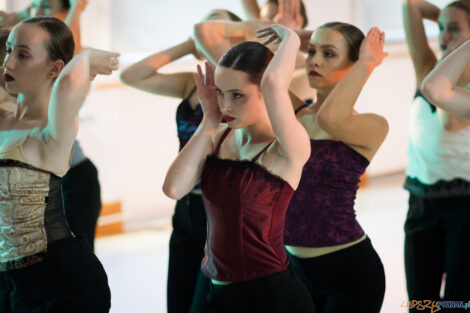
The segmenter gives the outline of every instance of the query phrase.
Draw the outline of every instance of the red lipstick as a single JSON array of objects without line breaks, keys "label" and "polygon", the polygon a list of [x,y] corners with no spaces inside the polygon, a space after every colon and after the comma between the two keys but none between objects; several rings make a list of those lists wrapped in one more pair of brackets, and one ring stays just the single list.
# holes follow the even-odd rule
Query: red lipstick
[{"label": "red lipstick", "polygon": [[223,118],[228,122],[230,122],[234,120],[236,119],[230,116],[225,116],[224,114]]},{"label": "red lipstick", "polygon": [[321,75],[317,72],[313,70],[309,71],[309,76],[314,77],[321,77]]},{"label": "red lipstick", "polygon": [[5,82],[10,82],[15,80],[16,79],[9,74],[8,73],[4,73],[4,76]]}]

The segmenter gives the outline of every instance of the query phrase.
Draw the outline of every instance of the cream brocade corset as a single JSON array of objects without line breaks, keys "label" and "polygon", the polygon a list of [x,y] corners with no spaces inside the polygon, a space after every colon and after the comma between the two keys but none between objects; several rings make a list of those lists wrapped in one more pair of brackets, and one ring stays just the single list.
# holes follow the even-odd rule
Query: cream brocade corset
[{"label": "cream brocade corset", "polygon": [[0,271],[6,271],[28,266],[43,260],[49,244],[57,240],[73,236],[66,222],[63,206],[61,178],[49,172],[34,167],[30,165],[16,160],[6,159],[0,159]]}]

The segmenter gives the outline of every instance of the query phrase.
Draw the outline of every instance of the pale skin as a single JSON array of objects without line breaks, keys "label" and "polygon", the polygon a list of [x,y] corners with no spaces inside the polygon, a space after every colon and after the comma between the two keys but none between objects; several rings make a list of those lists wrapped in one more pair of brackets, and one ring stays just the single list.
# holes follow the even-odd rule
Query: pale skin
[{"label": "pale skin", "polygon": [[[6,89],[9,93],[18,94],[17,105],[14,112],[1,111],[0,116],[1,122],[0,141],[2,147],[12,147],[18,144],[18,136],[12,136],[14,130],[30,130],[29,136],[22,146],[26,158],[30,164],[36,167],[56,173],[65,173],[69,166],[71,151],[78,129],[77,114],[85,98],[91,81],[98,74],[110,75],[112,71],[119,69],[118,53],[89,49],[85,49],[76,56],[65,66],[63,60],[51,60],[46,49],[45,43],[50,37],[49,33],[35,24],[19,24],[12,31],[7,42],[7,53],[2,71],[0,86]],[[4,74],[11,79],[4,80]]]},{"label": "pale skin", "polygon": [[[347,43],[342,34],[332,29],[321,28],[316,30],[309,43],[309,55],[307,61],[307,71],[310,75],[313,70],[318,75],[310,76],[310,85],[317,90],[318,100],[313,105],[300,111],[297,117],[307,131],[311,139],[324,139],[341,141],[368,159],[371,160],[385,139],[388,132],[388,123],[383,117],[371,113],[361,114],[355,112],[354,105],[363,87],[374,69],[381,64],[387,54],[383,50],[385,38],[383,33],[376,28],[371,29],[361,46],[359,60],[354,62],[349,59]],[[313,248],[286,246],[289,252],[300,257],[314,257],[342,249],[352,245],[362,240],[338,246],[323,248]],[[278,36],[279,30],[273,29],[271,40]]]},{"label": "pale skin", "polygon": [[[196,86],[192,72],[183,72],[166,74],[160,71],[164,66],[185,56],[191,54],[200,60],[201,57],[195,46],[194,40],[191,37],[179,44],[162,51],[155,53],[125,69],[120,76],[121,81],[127,85],[151,93],[166,96],[182,99],[186,98]],[[226,11],[222,10],[212,10],[207,16],[208,19],[221,19],[228,20],[229,18]],[[196,92],[188,99],[191,106],[194,110],[199,102]]]},{"label": "pale skin", "polygon": [[[199,23],[194,26],[194,38],[197,48],[212,65],[216,64],[229,48],[240,42],[247,41],[256,41],[256,30],[273,23],[269,21],[253,20],[242,22],[214,21]],[[305,63],[305,56],[299,52],[296,56],[296,63],[294,75],[290,88],[292,101],[295,107],[301,106],[304,101],[300,99],[312,98],[314,93],[311,89],[304,71]],[[269,48],[274,50],[278,47],[270,45]]]},{"label": "pale skin", "polygon": [[280,0],[277,5],[274,3],[267,2],[260,8],[257,0],[241,0],[242,6],[247,16],[248,20],[257,20],[272,21],[293,29],[298,29],[302,28],[303,22],[303,18],[300,12],[300,0]]},{"label": "pale skin", "polygon": [[[403,0],[403,15],[406,38],[415,71],[416,83],[418,88],[425,78],[437,64],[437,59],[434,53],[430,47],[424,29],[423,20],[426,19],[437,22],[440,30],[439,35],[439,42],[440,50],[445,54],[452,45],[463,38],[470,38],[470,26],[468,22],[466,13],[462,10],[452,7],[441,10],[429,2],[421,0]],[[464,119],[439,109],[442,125],[445,130],[449,132],[456,132],[470,127],[470,121]],[[457,83],[462,85],[466,83],[462,81]]]},{"label": "pale skin", "polygon": [[[423,94],[431,103],[452,114],[470,120],[470,46],[470,40],[468,40],[437,64],[430,74],[426,77],[421,85],[421,89]],[[466,85],[459,85],[459,81],[467,81]]]},{"label": "pale skin", "polygon": [[[295,62],[285,62],[284,59],[294,60],[300,41],[293,31],[289,31],[282,41],[280,47],[265,72],[260,85],[250,82],[248,74],[218,65],[214,74],[210,65],[206,62],[206,73],[205,80],[200,67],[195,77],[199,96],[204,113],[204,118],[197,131],[175,160],[168,171],[163,188],[164,193],[171,198],[179,199],[189,192],[200,178],[207,155],[213,154],[222,133],[229,127],[233,129],[222,144],[218,157],[223,159],[242,160],[251,159],[269,143],[269,149],[256,161],[269,171],[285,180],[294,190],[299,182],[302,168],[311,152],[307,134],[301,124],[297,121],[293,112],[288,92],[288,87]],[[228,125],[219,123],[222,116],[229,117]]]}]

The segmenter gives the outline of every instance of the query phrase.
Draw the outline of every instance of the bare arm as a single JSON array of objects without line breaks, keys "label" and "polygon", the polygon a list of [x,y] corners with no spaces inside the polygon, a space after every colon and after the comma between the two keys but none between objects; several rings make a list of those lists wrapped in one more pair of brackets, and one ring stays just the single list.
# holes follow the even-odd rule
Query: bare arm
[{"label": "bare arm", "polygon": [[313,33],[313,31],[307,30],[295,30],[296,33],[299,37],[301,41],[300,49],[299,49],[301,52],[308,53],[309,42],[311,37]]},{"label": "bare arm", "polygon": [[259,30],[259,37],[271,36],[264,42],[267,44],[271,42],[281,41],[279,48],[271,61],[265,71],[261,83],[261,89],[273,130],[282,152],[281,154],[291,163],[304,165],[310,154],[310,149],[309,138],[304,128],[298,121],[293,110],[291,100],[289,96],[289,86],[295,66],[296,57],[300,43],[299,37],[291,30],[280,25],[272,25]]},{"label": "bare arm", "polygon": [[162,188],[164,193],[169,197],[173,199],[180,199],[192,190],[196,184],[200,179],[206,158],[212,151],[212,138],[221,121],[221,115],[218,104],[216,89],[214,82],[214,71],[206,61],[206,79],[204,79],[200,65],[197,66],[198,71],[195,75],[195,79],[198,90],[199,99],[204,113],[203,119],[195,133],[181,151],[173,162],[168,171]]},{"label": "bare arm", "polygon": [[47,143],[55,149],[70,149],[77,132],[77,114],[86,96],[91,79],[98,74],[105,74],[109,75],[112,71],[117,69],[119,64],[117,58],[120,54],[92,49],[85,49],[70,61],[61,72],[53,86],[49,106],[48,117],[48,123],[44,130],[44,134]]},{"label": "bare arm", "polygon": [[171,62],[179,59],[184,56],[192,53],[196,53],[194,42],[191,38],[175,46],[160,52],[154,54],[132,65],[123,71],[120,76],[121,81],[126,84],[138,89],[156,94],[179,98],[183,98],[187,95],[188,85],[194,86],[194,79],[192,73],[164,74],[158,71],[164,66]]},{"label": "bare arm", "polygon": [[197,48],[214,67],[227,50],[228,50],[234,45],[234,41],[240,42],[255,39],[257,29],[263,26],[270,24],[270,22],[258,21],[234,22],[224,21],[209,21],[194,25],[194,38]]},{"label": "bare arm", "polygon": [[248,20],[255,20],[260,18],[260,8],[258,4],[257,0],[241,0],[241,3]]},{"label": "bare arm", "polygon": [[437,64],[430,74],[425,78],[421,86],[422,92],[426,99],[445,111],[470,120],[470,91],[466,89],[456,86],[459,79],[470,64],[470,40],[467,41]]},{"label": "bare arm", "polygon": [[436,61],[436,57],[430,47],[426,36],[423,21],[425,18],[436,22],[440,11],[440,9],[429,2],[422,0],[403,0],[403,16],[406,38],[407,43],[414,67],[416,76],[417,86],[418,88],[422,81],[435,65]]},{"label": "bare arm", "polygon": [[332,136],[349,145],[358,147],[364,149],[368,156],[372,157],[378,149],[385,138],[388,131],[388,124],[384,118],[375,114],[356,114],[353,109],[357,99],[363,87],[368,79],[374,68],[378,66],[386,55],[383,51],[384,41],[385,41],[384,34],[380,32],[377,28],[372,28],[362,43],[359,59],[344,77],[333,89],[321,105],[316,117],[317,124]]}]

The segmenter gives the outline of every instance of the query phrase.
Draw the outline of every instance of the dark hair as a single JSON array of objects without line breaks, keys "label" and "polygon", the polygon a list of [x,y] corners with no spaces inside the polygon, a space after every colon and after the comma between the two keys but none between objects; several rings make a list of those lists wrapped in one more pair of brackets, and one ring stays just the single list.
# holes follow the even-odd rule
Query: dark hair
[{"label": "dark hair", "polygon": [[223,10],[226,11],[229,16],[231,21],[238,22],[242,21],[242,19],[240,17],[228,10]]},{"label": "dark hair", "polygon": [[263,45],[257,42],[247,41],[234,46],[226,52],[220,60],[219,65],[225,67],[244,72],[248,74],[250,82],[260,85],[264,72],[273,57],[273,53]]},{"label": "dark hair", "polygon": [[5,58],[6,52],[6,43],[11,30],[8,28],[1,28],[0,31],[0,66],[2,65]]},{"label": "dark hair", "polygon": [[445,8],[449,8],[452,7],[457,8],[462,10],[466,13],[468,25],[470,26],[470,0],[456,0],[458,1],[454,1],[446,5]]},{"label": "dark hair", "polygon": [[50,59],[54,61],[57,60],[63,60],[66,65],[72,58],[74,54],[75,45],[73,36],[72,32],[66,24],[57,18],[45,16],[39,16],[37,17],[33,17],[28,19],[23,22],[25,24],[33,24],[37,25],[49,33],[50,37],[46,44],[46,48],[48,52]]},{"label": "dark hair", "polygon": [[365,37],[364,33],[359,29],[355,26],[347,23],[339,22],[331,22],[324,24],[317,29],[325,28],[329,28],[337,31],[341,33],[344,37],[348,45],[349,52],[348,56],[351,61],[357,61],[359,57],[359,53],[361,45]]},{"label": "dark hair", "polygon": [[70,1],[68,0],[61,0],[62,8],[65,10],[70,8]]},{"label": "dark hair", "polygon": [[[303,19],[302,29],[303,28],[305,28],[308,24],[308,18],[307,16],[306,9],[302,0],[300,2],[300,13]],[[269,0],[266,2],[271,3],[273,3],[277,5],[279,5],[278,2],[278,0]]]}]

